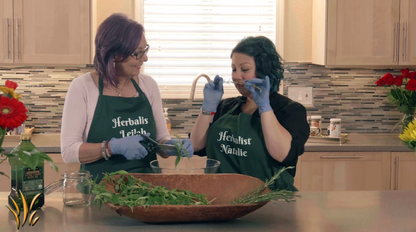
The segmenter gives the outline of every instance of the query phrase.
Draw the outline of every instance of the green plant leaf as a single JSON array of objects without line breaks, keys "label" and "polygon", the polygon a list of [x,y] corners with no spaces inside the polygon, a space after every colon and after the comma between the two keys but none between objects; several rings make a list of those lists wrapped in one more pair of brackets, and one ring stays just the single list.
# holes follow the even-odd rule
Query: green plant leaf
[{"label": "green plant leaf", "polygon": [[59,170],[59,168],[55,165],[53,161],[46,153],[41,152],[39,153],[38,154],[41,160],[46,160],[52,168],[54,168],[57,173]]},{"label": "green plant leaf", "polygon": [[398,104],[398,110],[403,113],[404,113],[408,112],[409,108],[407,105],[402,104]]},{"label": "green plant leaf", "polygon": [[38,164],[39,160],[39,156],[37,155],[33,155],[29,152],[25,151],[17,151],[19,152],[15,152],[11,154],[15,156],[14,157],[18,156],[20,158],[21,162],[25,164],[27,166],[34,170]]},{"label": "green plant leaf", "polygon": [[175,160],[175,169],[179,163],[181,159],[181,156],[179,155],[178,154]]}]

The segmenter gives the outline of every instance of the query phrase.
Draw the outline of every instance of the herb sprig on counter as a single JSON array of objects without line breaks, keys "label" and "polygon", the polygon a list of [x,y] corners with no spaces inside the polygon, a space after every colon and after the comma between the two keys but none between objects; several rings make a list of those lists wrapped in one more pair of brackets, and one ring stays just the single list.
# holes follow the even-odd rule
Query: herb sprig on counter
[{"label": "herb sprig on counter", "polygon": [[273,184],[274,184],[275,180],[281,175],[281,173],[288,169],[292,169],[294,167],[283,167],[283,168],[279,170],[279,172],[274,175],[270,180],[266,180],[264,185],[263,185],[244,196],[236,199],[230,202],[230,204],[255,204],[264,202],[272,200],[285,200],[286,202],[295,201],[294,197],[301,197],[297,195],[295,195],[293,191],[287,190],[276,190],[265,193],[262,192],[267,188],[265,187],[267,187]]},{"label": "herb sprig on counter", "polygon": [[[121,205],[130,207],[132,211],[134,206],[139,206],[148,207],[152,205],[209,205],[214,200],[208,201],[205,195],[199,194],[195,194],[188,190],[183,190],[177,189],[169,190],[165,187],[152,185],[151,183],[145,182],[130,175],[125,171],[119,171],[111,173],[104,173],[103,181],[99,184],[93,184],[93,188],[92,193],[96,195],[93,203],[99,203],[101,209],[102,204],[108,202],[117,205]],[[115,193],[110,192],[105,189],[105,182],[107,182],[115,187]],[[114,177],[120,173],[120,177]]]}]

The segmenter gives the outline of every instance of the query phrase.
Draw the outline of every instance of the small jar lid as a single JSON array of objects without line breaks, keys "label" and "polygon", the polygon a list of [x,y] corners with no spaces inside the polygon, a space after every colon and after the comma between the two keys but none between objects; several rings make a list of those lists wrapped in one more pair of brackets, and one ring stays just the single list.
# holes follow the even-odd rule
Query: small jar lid
[{"label": "small jar lid", "polygon": [[331,117],[330,122],[341,122],[341,119],[339,118],[332,118]]},{"label": "small jar lid", "polygon": [[311,119],[321,119],[322,117],[323,116],[318,116],[314,115],[316,116],[311,116]]}]

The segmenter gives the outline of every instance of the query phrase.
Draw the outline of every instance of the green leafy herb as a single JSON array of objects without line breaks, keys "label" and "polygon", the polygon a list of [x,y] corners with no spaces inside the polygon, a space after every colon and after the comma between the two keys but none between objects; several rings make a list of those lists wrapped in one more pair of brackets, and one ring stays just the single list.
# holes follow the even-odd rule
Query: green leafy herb
[{"label": "green leafy herb", "polygon": [[21,162],[34,170],[38,164],[38,163],[43,161],[46,160],[49,164],[50,166],[54,168],[56,172],[58,172],[58,168],[53,162],[53,161],[47,154],[40,151],[36,149],[31,149],[33,150],[20,150],[16,151],[14,150],[9,154],[3,154],[9,158],[20,158]]},{"label": "green leafy herb", "polygon": [[[169,190],[165,187],[161,186],[156,186],[136,178],[122,170],[111,173],[104,173],[103,182],[99,184],[93,183],[93,188],[92,193],[96,195],[93,203],[99,203],[101,209],[102,204],[108,202],[115,205],[128,206],[132,211],[134,206],[139,206],[148,207],[152,205],[210,205],[213,200],[209,201],[207,200],[205,195],[199,194],[195,194],[188,190],[183,190],[177,189]],[[106,182],[114,186],[115,193],[107,191],[104,186]],[[119,174],[120,174],[120,177],[114,177]]]},{"label": "green leafy herb", "polygon": [[[176,151],[176,157],[177,155],[175,162],[175,168],[176,168],[182,158],[183,158],[182,155],[183,151],[187,156],[189,160],[190,156],[189,158],[189,153],[188,151],[183,145],[180,141],[178,141],[175,143]],[[175,137],[179,139],[181,137],[177,134],[175,134]]]},{"label": "green leafy herb", "polygon": [[[235,81],[229,80],[224,82],[225,83],[232,83],[237,84],[244,85],[244,81],[242,80],[234,82]],[[261,94],[262,90],[259,86],[255,85],[252,85],[252,87],[258,89]]]},{"label": "green leafy herb", "polygon": [[279,178],[280,174],[286,170],[294,167],[288,167],[286,168],[284,167],[276,174],[269,180],[266,180],[265,184],[254,190],[248,194],[240,198],[235,199],[229,203],[232,204],[255,204],[272,200],[284,200],[287,202],[294,201],[294,197],[300,197],[296,195],[295,196],[294,192],[287,190],[276,190],[265,193],[262,192],[267,188],[265,187],[267,187],[273,184],[276,179]]}]

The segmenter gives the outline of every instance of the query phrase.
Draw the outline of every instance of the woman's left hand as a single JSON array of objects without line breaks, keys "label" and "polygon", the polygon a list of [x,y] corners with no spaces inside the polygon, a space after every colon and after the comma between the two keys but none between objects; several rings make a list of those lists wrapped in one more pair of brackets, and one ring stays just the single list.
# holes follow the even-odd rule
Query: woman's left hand
[{"label": "woman's left hand", "polygon": [[263,79],[255,78],[249,81],[245,80],[245,88],[251,92],[253,100],[257,105],[259,109],[260,114],[264,112],[271,111],[272,109],[270,105],[269,95],[270,93],[270,84],[269,77],[265,75],[265,79]]},{"label": "woman's left hand", "polygon": [[[168,140],[164,143],[167,144],[174,145],[177,149],[176,151],[165,151],[166,154],[170,156],[174,156],[178,155],[176,153],[178,152],[178,146],[183,147],[180,151],[182,157],[187,157],[187,154],[185,153],[188,153],[190,158],[193,156],[194,150],[192,143],[190,139],[170,139],[172,140]],[[175,145],[177,142],[181,143],[181,145]]]}]

